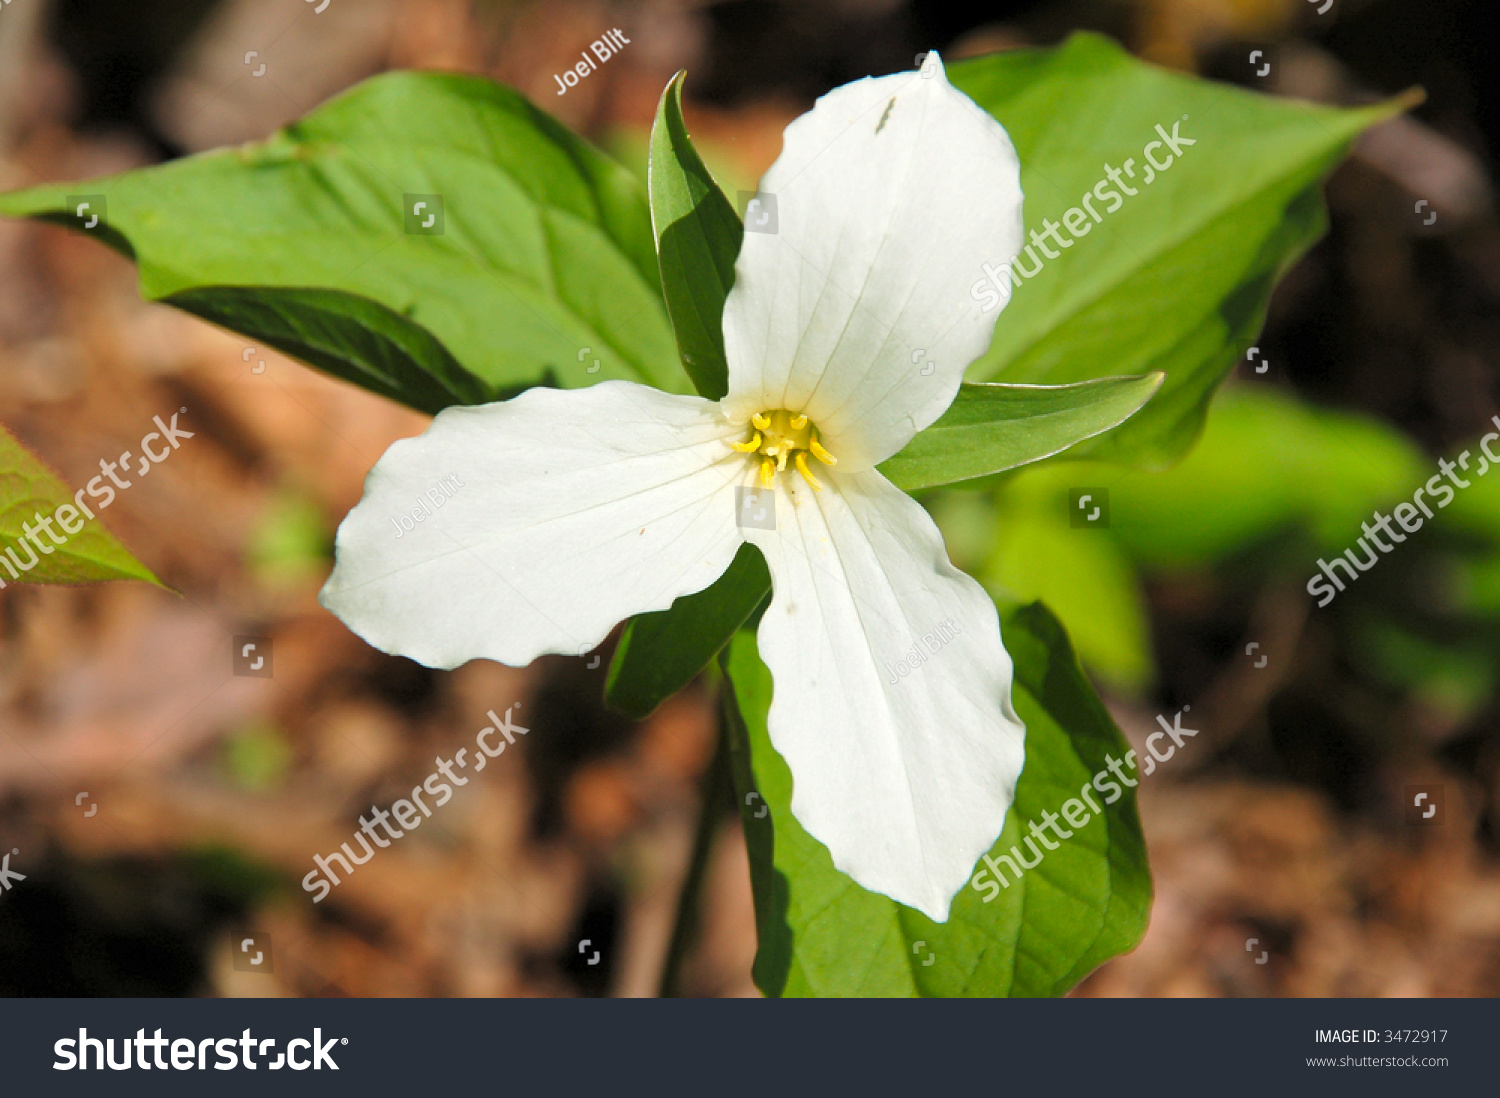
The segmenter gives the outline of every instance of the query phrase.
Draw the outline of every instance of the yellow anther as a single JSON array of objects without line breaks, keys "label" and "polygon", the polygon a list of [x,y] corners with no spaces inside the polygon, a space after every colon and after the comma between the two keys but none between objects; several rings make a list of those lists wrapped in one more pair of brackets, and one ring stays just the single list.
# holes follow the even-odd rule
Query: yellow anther
[{"label": "yellow anther", "polygon": [[815,491],[821,491],[821,485],[808,468],[806,451],[798,451],[795,458],[795,467],[800,474]]},{"label": "yellow anther", "polygon": [[775,409],[756,413],[750,417],[753,428],[751,437],[747,441],[731,443],[734,450],[758,458],[760,484],[767,488],[773,488],[777,474],[793,466],[814,490],[821,491],[821,485],[813,475],[808,462],[809,455],[828,465],[836,464],[836,459],[820,442],[817,429],[806,414],[785,409]]}]

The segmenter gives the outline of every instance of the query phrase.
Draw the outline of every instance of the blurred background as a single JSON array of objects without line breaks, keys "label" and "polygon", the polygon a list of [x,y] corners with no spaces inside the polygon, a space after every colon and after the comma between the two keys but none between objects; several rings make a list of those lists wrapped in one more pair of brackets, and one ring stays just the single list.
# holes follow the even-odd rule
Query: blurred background
[{"label": "blurred background", "polygon": [[[1497,405],[1500,257],[1492,181],[1500,118],[1485,0],[1044,0],[976,5],[873,0],[597,3],[580,0],[11,0],[0,9],[0,189],[106,174],[262,136],[368,75],[403,66],[474,71],[513,85],[643,174],[645,139],[663,84],[685,67],[689,128],[726,191],[749,188],[779,152],[781,129],[833,85],[902,68],[933,47],[949,58],[1059,41],[1076,28],[1104,31],[1153,62],[1277,93],[1348,104],[1422,85],[1426,104],[1367,135],[1329,185],[1332,230],[1279,287],[1259,348],[1220,395],[1199,448],[1167,473],[1057,464],[1014,476],[997,489],[929,494],[955,560],[1003,600],[1044,598],[1063,618],[1119,724],[1138,749],[1160,714],[1201,730],[1139,792],[1158,896],[1144,944],[1090,976],[1077,995],[1496,995],[1500,987],[1500,477],[1480,481],[1323,610],[1304,590],[1318,562],[1353,545],[1377,507],[1387,512],[1485,431]],[[76,488],[147,431],[152,416],[191,403],[196,436],[108,511],[109,527],[173,592],[138,583],[0,590],[0,845],[25,879],[0,896],[0,992],[9,995],[654,995],[686,866],[714,721],[709,689],[698,684],[638,725],[601,709],[604,660],[550,658],[522,671],[482,662],[446,674],[374,652],[316,605],[335,530],[385,446],[424,429],[423,418],[139,296],[128,261],[60,228],[0,221],[0,420]],[[389,807],[508,706],[531,732],[426,822],[314,905],[298,883],[377,804]],[[754,926],[743,841],[728,819],[708,866],[707,909],[683,976],[688,994],[749,995]],[[613,27],[630,43],[562,98],[552,76]],[[1071,526],[1067,492],[1083,484],[1110,490],[1109,529]],[[233,674],[234,637],[250,637],[272,656],[271,678]],[[1409,811],[1414,788],[1442,807],[1430,820]],[[249,969],[239,945],[250,935],[270,961]],[[1275,62],[1265,78],[1247,60],[1254,48]]]}]

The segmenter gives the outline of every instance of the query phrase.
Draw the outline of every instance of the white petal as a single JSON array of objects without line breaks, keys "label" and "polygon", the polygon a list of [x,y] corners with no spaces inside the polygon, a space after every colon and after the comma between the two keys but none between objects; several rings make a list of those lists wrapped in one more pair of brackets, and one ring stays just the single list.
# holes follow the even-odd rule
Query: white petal
[{"label": "white petal", "polygon": [[323,604],[376,648],[446,669],[480,657],[520,666],[545,653],[580,654],[598,644],[615,624],[636,613],[667,608],[676,597],[701,590],[723,573],[741,542],[734,512],[733,482],[745,470],[745,459],[726,444],[744,433],[728,425],[716,403],[615,380],[577,391],[534,388],[508,402],[443,410],[423,435],[394,444],[371,471],[362,500],[339,527],[336,568],[320,596]]},{"label": "white petal", "polygon": [[775,593],[759,627],[759,650],[775,681],[768,733],[794,775],[792,811],[809,833],[828,847],[835,866],[862,885],[945,922],[951,899],[1002,829],[1024,758],[1024,729],[1010,702],[1012,663],[1002,645],[995,606],[977,582],[951,566],[937,528],[922,507],[875,472],[826,474],[824,491],[777,495],[776,530],[745,532],[767,557]]},{"label": "white petal", "polygon": [[750,214],[723,316],[730,386],[726,407],[740,422],[756,411],[783,408],[807,413],[847,472],[867,468],[890,456],[940,415],[953,400],[965,369],[987,349],[998,312],[972,296],[987,263],[998,269],[1011,261],[1023,242],[1018,156],[1002,126],[949,83],[934,54],[923,71],[866,79],[835,89],[786,129],[782,153],[761,182],[760,194],[775,196],[776,232],[754,231],[757,214],[769,214],[769,202]]}]

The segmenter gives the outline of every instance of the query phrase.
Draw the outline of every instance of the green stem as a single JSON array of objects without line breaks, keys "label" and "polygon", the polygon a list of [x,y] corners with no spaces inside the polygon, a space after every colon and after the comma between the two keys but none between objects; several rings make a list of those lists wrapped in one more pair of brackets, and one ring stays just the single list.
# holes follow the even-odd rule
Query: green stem
[{"label": "green stem", "polygon": [[701,802],[689,865],[679,897],[673,930],[660,982],[659,995],[663,997],[677,997],[683,963],[696,932],[703,885],[716,831],[722,815],[724,793],[727,787],[727,731],[721,722],[717,735],[714,754],[700,781]]}]

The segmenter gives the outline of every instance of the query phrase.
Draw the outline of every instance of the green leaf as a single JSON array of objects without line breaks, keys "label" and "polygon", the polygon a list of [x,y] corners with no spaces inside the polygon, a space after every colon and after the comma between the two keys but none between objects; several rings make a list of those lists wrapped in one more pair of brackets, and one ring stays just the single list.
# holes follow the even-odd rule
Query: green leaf
[{"label": "green leaf", "polygon": [[164,301],[231,330],[249,334],[302,361],[431,415],[450,405],[482,403],[493,397],[488,386],[464,369],[432,334],[374,301],[341,291],[308,289],[287,290],[263,287],[217,287],[179,292]]},{"label": "green leaf", "polygon": [[955,899],[948,923],[938,924],[882,895],[866,891],[834,868],[826,848],[807,835],[790,812],[792,777],[765,730],[773,683],[748,632],[737,634],[724,656],[725,669],[734,689],[726,695],[735,776],[749,853],[759,941],[753,977],[768,995],[869,996],[1038,996],[1063,994],[1105,960],[1136,945],[1144,931],[1151,901],[1151,881],[1133,791],[1125,788],[1112,805],[1104,804],[1110,789],[1109,758],[1123,766],[1128,747],[1083,676],[1060,624],[1039,602],[1003,617],[1002,635],[1015,663],[1014,703],[1026,726],[1026,762],[1004,832],[990,854],[997,858],[1021,842],[1023,823],[1056,814],[1100,773],[1106,774],[1094,800],[1103,808],[1027,873],[1003,888],[979,874]]},{"label": "green leaf", "polygon": [[[1111,375],[1165,371],[1163,390],[1139,416],[1087,448],[1112,459],[1165,463],[1177,457],[1193,442],[1213,391],[1261,329],[1270,292],[1282,275],[1324,230],[1327,221],[1319,185],[1362,130],[1411,104],[1410,97],[1356,110],[1333,109],[1261,95],[1162,70],[1137,61],[1107,39],[1079,33],[1057,49],[1016,51],[955,63],[947,69],[951,81],[1006,126],[1020,156],[1028,228],[1038,233],[1069,216],[1082,232],[1056,230],[1066,246],[1044,240],[1057,259],[1038,249],[1020,261],[1024,277],[998,321],[991,349],[969,371],[970,379],[1057,384],[1094,377],[1101,366]],[[1156,126],[1183,138],[1179,158],[1159,174],[1145,164],[1147,145],[1160,139]],[[1106,166],[1120,171],[1128,158],[1136,177],[1121,176],[1132,197],[1110,184]],[[1172,153],[1166,145],[1150,150],[1159,163]]]},{"label": "green leaf", "polygon": [[1142,408],[1162,384],[1162,373],[1142,377],[1101,379],[1060,386],[963,383],[953,404],[935,423],[917,435],[907,447],[878,467],[896,486],[911,491],[997,473],[1053,455],[1120,424]]},{"label": "green leaf", "polygon": [[[492,398],[544,380],[571,387],[619,377],[685,391],[660,297],[649,214],[640,185],[630,174],[513,91],[486,80],[453,74],[395,73],[368,80],[265,141],[91,182],[50,185],[0,197],[0,214],[45,218],[92,233],[139,262],[142,294],[164,299],[354,382],[421,408]],[[86,197],[101,221],[89,230],[75,208]]]},{"label": "green leaf", "polygon": [[[1225,386],[1213,402],[1203,434],[1191,452],[1169,470],[1147,471],[1099,462],[1070,462],[1035,466],[1010,475],[996,492],[987,559],[968,568],[998,600],[1043,600],[1065,622],[1083,664],[1113,687],[1140,691],[1152,677],[1150,625],[1142,577],[1228,566],[1242,583],[1248,561],[1301,586],[1316,569],[1304,570],[1324,552],[1339,553],[1361,534],[1360,522],[1408,497],[1437,467],[1398,431],[1368,417],[1310,407],[1277,389],[1246,381]],[[1108,527],[1074,528],[1070,520],[1070,493],[1103,489],[1109,514]],[[1459,509],[1457,504],[1439,514],[1439,523]]]},{"label": "green leaf", "polygon": [[638,615],[628,623],[610,666],[605,689],[605,704],[638,721],[648,716],[659,704],[690,683],[766,599],[770,590],[770,576],[760,551],[746,542],[722,577],[705,590],[677,599],[667,610]]},{"label": "green leaf", "polygon": [[[1316,550],[1302,562],[1314,561],[1322,551],[1340,552],[1362,534],[1359,523],[1405,498],[1437,471],[1437,463],[1398,430],[1372,417],[1310,406],[1283,392],[1247,383],[1228,387],[1214,403],[1203,436],[1190,455],[1169,470],[1129,477],[1111,488],[1111,535],[1147,570],[1159,572],[1198,568],[1264,547],[1270,539],[1290,529],[1303,533]],[[1101,468],[1093,475],[1080,465],[1072,484],[1110,484],[1113,477]],[[1054,480],[1053,499],[1065,500],[1067,488]],[[1017,481],[1047,480],[1028,474]]]},{"label": "green leaf", "polygon": [[1060,473],[1047,482],[1057,487],[1045,500],[1007,484],[999,493],[989,557],[973,574],[997,600],[1012,602],[1042,600],[1065,623],[1080,660],[1093,674],[1113,688],[1140,694],[1154,677],[1149,611],[1143,586],[1122,546],[1104,530],[1072,527],[1067,513],[1068,487],[1096,484],[1094,478],[1068,479]]},{"label": "green leaf", "polygon": [[[99,500],[81,491],[77,502],[73,491],[9,433],[0,426],[0,588],[13,583],[77,584],[116,579],[138,579],[157,584],[159,580],[109,533],[98,518]],[[47,520],[54,535],[50,537],[38,516]],[[35,532],[35,540],[25,535],[27,525]],[[94,513],[94,519],[81,509],[80,503]]]},{"label": "green leaf", "polygon": [[664,90],[650,138],[649,187],[653,228],[656,232],[662,286],[668,313],[675,331],[683,364],[699,393],[709,399],[719,400],[728,392],[728,370],[723,338],[721,311],[734,279],[734,266],[744,233],[739,217],[703,163],[688,136],[680,104],[685,73],[679,72]]}]

